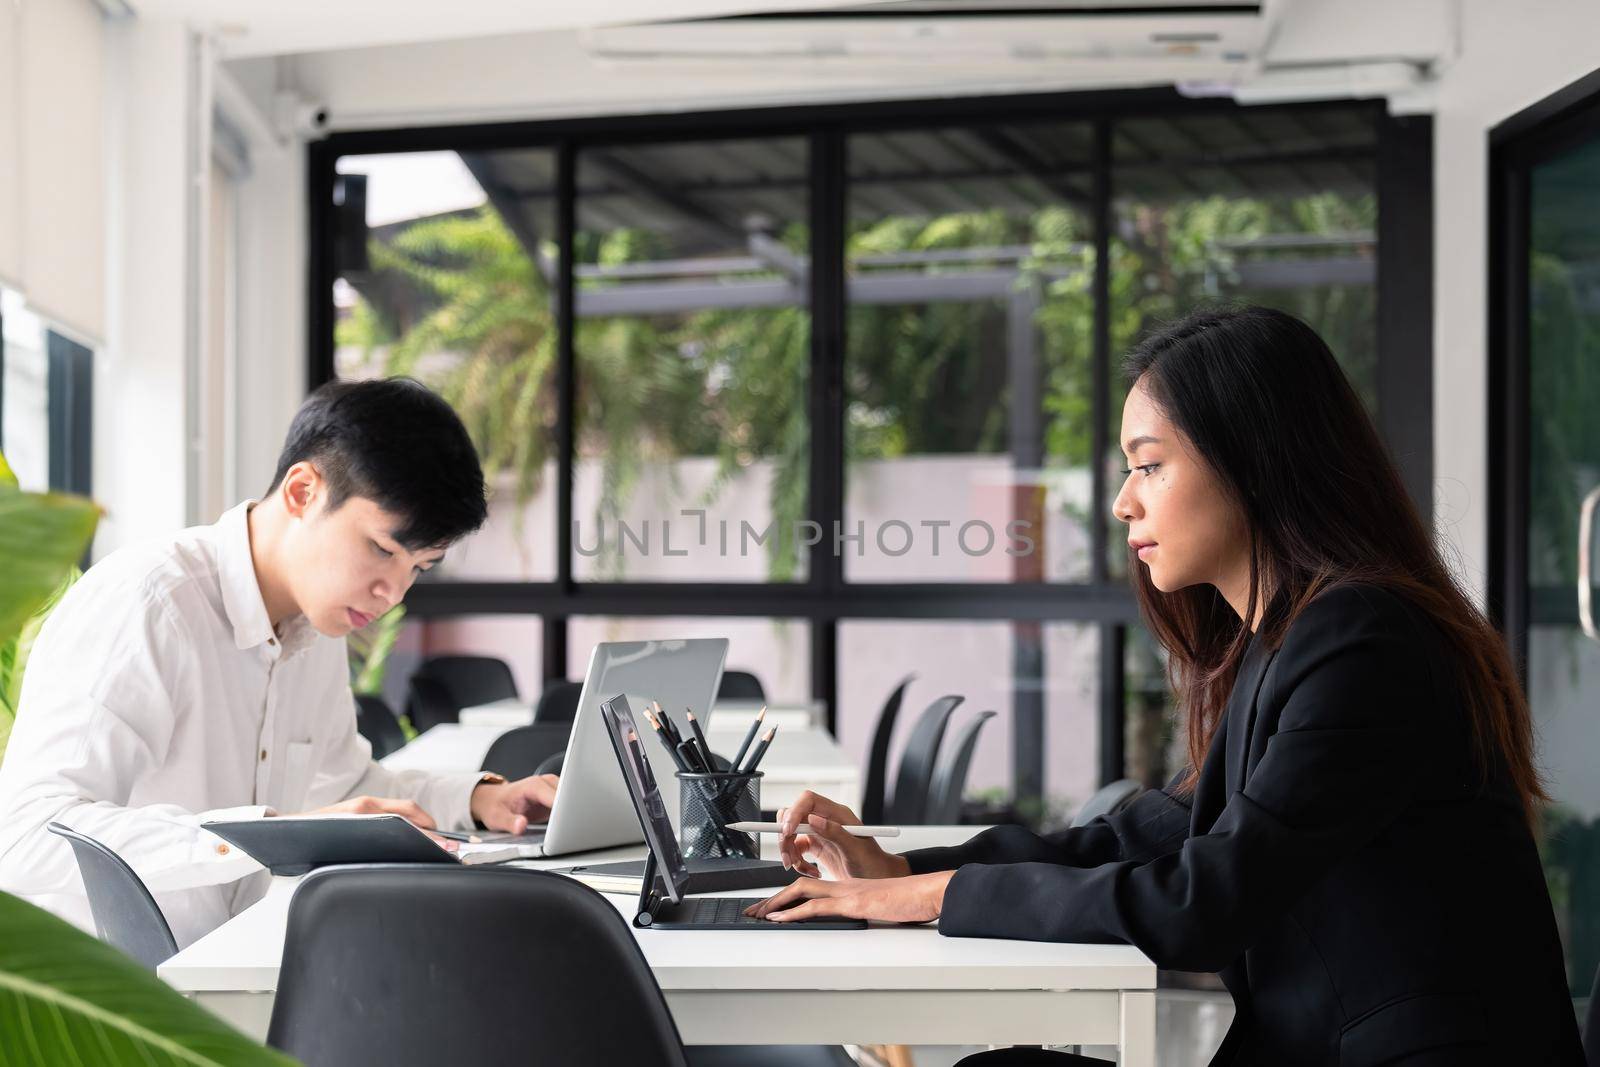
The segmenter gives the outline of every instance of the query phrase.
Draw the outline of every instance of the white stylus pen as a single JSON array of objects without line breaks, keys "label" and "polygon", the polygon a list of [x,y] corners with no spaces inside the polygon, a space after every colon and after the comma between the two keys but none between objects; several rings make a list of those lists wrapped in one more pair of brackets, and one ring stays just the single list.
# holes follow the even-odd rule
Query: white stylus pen
[{"label": "white stylus pen", "polygon": [[[886,826],[845,825],[840,827],[850,836],[880,838],[898,837],[901,832],[900,827]],[[736,822],[727,824],[727,829],[744,833],[767,834],[781,834],[783,825],[775,822]],[[803,823],[797,826],[797,832],[807,832],[811,828]]]}]

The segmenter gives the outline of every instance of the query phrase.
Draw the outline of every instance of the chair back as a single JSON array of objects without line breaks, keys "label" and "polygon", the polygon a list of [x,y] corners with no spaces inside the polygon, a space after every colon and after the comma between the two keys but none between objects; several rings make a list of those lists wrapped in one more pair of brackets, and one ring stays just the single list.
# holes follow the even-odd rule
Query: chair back
[{"label": "chair back", "polygon": [[889,695],[879,713],[865,771],[860,815],[864,823],[871,825],[884,823],[886,809],[887,769],[889,751],[897,718],[907,689],[915,674],[905,676]]},{"label": "chair back", "polygon": [[553,757],[563,755],[571,734],[571,725],[564,723],[536,723],[529,726],[514,728],[499,736],[491,745],[483,760],[482,769],[495,772],[513,780],[544,772],[539,769]]},{"label": "chair back", "polygon": [[58,822],[50,822],[48,830],[66,839],[72,848],[87,894],[97,933],[102,940],[130,956],[151,970],[177,952],[177,945],[164,915],[140,877],[116,852],[101,843]]},{"label": "chair back", "polygon": [[511,670],[505,661],[495,657],[460,655],[441,655],[424,658],[417,672],[440,682],[445,688],[456,709],[490,703],[505,699],[518,699],[518,693]]},{"label": "chair back", "polygon": [[358,731],[370,743],[373,759],[379,760],[402,747],[406,742],[404,733],[397,719],[381,696],[359,693],[356,697]]},{"label": "chair back", "polygon": [[989,710],[982,712],[962,728],[949,757],[940,764],[930,789],[925,822],[931,825],[952,825],[960,822],[962,797],[964,792],[972,758],[984,724],[996,716],[997,712]]},{"label": "chair back", "polygon": [[1600,970],[1598,970],[1585,1014],[1582,1036],[1586,1067],[1600,1067]]},{"label": "chair back", "polygon": [[1143,791],[1141,783],[1132,779],[1121,779],[1102,787],[1093,794],[1074,815],[1070,825],[1074,827],[1082,826],[1100,816],[1113,814],[1125,807]]},{"label": "chair back", "polygon": [[723,670],[716,698],[717,702],[732,701],[765,703],[767,699],[763,685],[753,673],[736,670]]},{"label": "chair back", "polygon": [[409,678],[408,687],[407,714],[414,729],[420,734],[441,723],[454,723],[459,721],[460,705],[456,705],[451,699],[448,689],[436,679],[418,673]]},{"label": "chair back", "polygon": [[311,1067],[405,1067],[451,1063],[529,1063],[581,1067],[645,1064],[688,1067],[681,1040],[658,985],[623,917],[599,892],[558,874],[513,868],[425,865],[326,866],[307,875],[293,896],[267,1043]]},{"label": "chair back", "polygon": [[929,792],[941,745],[951,715],[964,700],[962,695],[946,695],[936,700],[926,708],[916,723],[900,757],[894,792],[888,803],[887,819],[890,823],[900,825],[925,825]]},{"label": "chair back", "polygon": [[535,708],[533,719],[534,724],[560,723],[571,723],[576,716],[583,687],[583,682],[559,680],[547,684]]}]

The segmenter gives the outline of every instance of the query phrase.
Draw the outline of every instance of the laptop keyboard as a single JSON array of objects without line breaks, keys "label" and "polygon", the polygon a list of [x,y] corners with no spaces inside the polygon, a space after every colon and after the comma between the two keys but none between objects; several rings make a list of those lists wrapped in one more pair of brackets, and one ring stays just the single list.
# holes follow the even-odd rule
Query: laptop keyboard
[{"label": "laptop keyboard", "polygon": [[701,897],[684,901],[680,906],[679,914],[685,919],[697,923],[764,923],[769,920],[742,915],[744,909],[760,902],[766,898]]}]

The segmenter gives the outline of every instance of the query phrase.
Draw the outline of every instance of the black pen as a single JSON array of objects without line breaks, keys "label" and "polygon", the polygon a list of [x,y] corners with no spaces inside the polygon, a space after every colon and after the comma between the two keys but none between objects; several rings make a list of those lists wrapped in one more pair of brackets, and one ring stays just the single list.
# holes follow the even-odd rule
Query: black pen
[{"label": "black pen", "polygon": [[682,764],[686,764],[686,770],[690,773],[707,773],[710,769],[708,765],[704,764],[692,741],[684,740],[675,748]]},{"label": "black pen", "polygon": [[645,716],[651,724],[657,739],[668,751],[673,761],[681,772],[689,773],[691,769],[685,762],[660,722],[646,710]]},{"label": "black pen", "polygon": [[694,740],[698,745],[701,761],[705,766],[708,772],[715,771],[715,764],[710,747],[702,730],[692,711],[686,708],[686,716]]},{"label": "black pen", "polygon": [[769,748],[777,728],[776,725],[767,730],[755,748],[750,758],[748,766],[744,767],[739,773],[749,776],[755,772],[759,763]]},{"label": "black pen", "polygon": [[657,702],[653,702],[656,715],[659,719],[665,732],[674,745],[682,743],[684,739],[667,712]]},{"label": "black pen", "polygon": [[767,708],[763,706],[748,730],[732,761],[731,768],[736,771],[743,760],[752,743],[755,739],[761,727]]}]

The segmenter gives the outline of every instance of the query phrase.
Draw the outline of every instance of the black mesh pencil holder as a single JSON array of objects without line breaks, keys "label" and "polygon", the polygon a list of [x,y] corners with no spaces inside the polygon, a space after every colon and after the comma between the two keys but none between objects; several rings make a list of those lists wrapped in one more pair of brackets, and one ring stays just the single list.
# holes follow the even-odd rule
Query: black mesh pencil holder
[{"label": "black mesh pencil holder", "polygon": [[746,821],[757,821],[760,816],[760,781],[762,771],[751,774],[731,773],[676,773],[680,790],[680,846],[685,857],[759,857],[757,836],[728,829],[728,824]]}]

